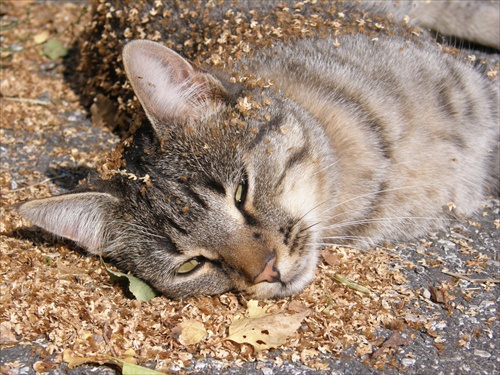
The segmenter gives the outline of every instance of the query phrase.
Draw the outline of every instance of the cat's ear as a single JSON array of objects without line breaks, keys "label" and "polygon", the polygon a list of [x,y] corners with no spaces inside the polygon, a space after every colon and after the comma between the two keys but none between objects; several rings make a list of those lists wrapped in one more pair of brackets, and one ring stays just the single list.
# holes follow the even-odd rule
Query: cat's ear
[{"label": "cat's ear", "polygon": [[225,90],[220,81],[210,74],[198,68],[170,49],[158,43],[146,40],[135,40],[128,43],[123,49],[123,58],[125,70],[134,90],[146,113],[156,130],[161,132],[168,121],[177,118],[198,118],[209,105],[217,104],[226,94]]},{"label": "cat's ear", "polygon": [[108,237],[107,226],[111,220],[110,214],[115,211],[118,204],[118,199],[108,194],[102,193],[89,192],[87,193],[73,193],[49,198],[30,201],[22,204],[17,207],[17,211],[24,217],[36,225],[56,235],[70,239],[74,241],[92,253],[99,254],[106,246],[109,239]]}]

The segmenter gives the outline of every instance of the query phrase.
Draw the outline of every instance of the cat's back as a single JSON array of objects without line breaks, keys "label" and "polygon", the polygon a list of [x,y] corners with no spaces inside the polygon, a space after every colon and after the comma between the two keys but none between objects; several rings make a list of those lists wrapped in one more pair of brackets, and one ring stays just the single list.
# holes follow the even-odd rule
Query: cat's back
[{"label": "cat's back", "polygon": [[[427,43],[418,45],[407,41],[402,38],[372,38],[361,35],[348,35],[333,39],[304,40],[294,44],[286,44],[278,45],[249,62],[255,72],[274,81],[278,87],[286,92],[309,108],[313,107],[315,100],[307,100],[316,93],[321,96],[321,100],[352,99],[353,104],[380,98],[387,108],[386,112],[394,112],[403,109],[391,108],[395,103],[400,105],[433,102],[436,109],[440,107],[450,117],[461,117],[476,109],[480,111],[483,104],[487,114],[496,109],[498,102],[498,88],[483,72],[441,51],[439,47]],[[405,109],[405,121],[409,120],[409,107]],[[465,111],[460,111],[460,102]],[[453,89],[457,95],[453,96]]]},{"label": "cat's back", "polygon": [[[339,205],[337,215],[345,215],[348,210],[366,216],[392,217],[396,211],[400,217],[427,217],[441,211],[444,202],[453,202],[461,213],[471,213],[498,176],[498,171],[494,172],[498,152],[496,144],[499,138],[498,117],[499,99],[497,86],[478,70],[446,54],[433,45],[416,45],[399,38],[377,39],[356,35],[330,39],[301,41],[294,45],[278,46],[273,52],[255,60],[251,65],[258,74],[272,79],[278,87],[299,103],[324,127],[339,161],[338,166],[343,173],[343,180],[336,197],[339,202],[352,201],[349,205]],[[392,222],[390,230],[406,230]],[[384,233],[385,229],[378,226],[372,233]],[[352,214],[354,221],[358,215]]]}]

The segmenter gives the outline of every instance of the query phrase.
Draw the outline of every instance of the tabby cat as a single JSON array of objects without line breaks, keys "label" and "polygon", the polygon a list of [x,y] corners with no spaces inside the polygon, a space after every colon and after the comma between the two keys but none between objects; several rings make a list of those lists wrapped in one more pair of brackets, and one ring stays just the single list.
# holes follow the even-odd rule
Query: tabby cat
[{"label": "tabby cat", "polygon": [[[300,291],[312,280],[321,245],[340,244],[365,248],[390,240],[410,240],[444,224],[452,215],[474,213],[485,194],[492,192],[498,182],[499,88],[481,73],[430,45],[415,45],[399,37],[373,39],[362,35],[347,35],[277,44],[237,63],[231,71],[204,71],[160,43],[147,40],[133,40],[123,49],[123,61],[127,76],[149,120],[119,147],[119,159],[106,166],[107,175],[90,179],[73,193],[23,203],[17,208],[23,216],[44,229],[74,241],[94,254],[99,254],[150,283],[168,297],[180,298],[196,294],[216,294],[234,290],[259,299],[286,296]],[[463,35],[498,48],[498,35],[474,28],[488,23],[470,16]],[[498,2],[494,2],[487,18],[498,25]],[[469,10],[463,1],[457,8],[462,15]]]}]

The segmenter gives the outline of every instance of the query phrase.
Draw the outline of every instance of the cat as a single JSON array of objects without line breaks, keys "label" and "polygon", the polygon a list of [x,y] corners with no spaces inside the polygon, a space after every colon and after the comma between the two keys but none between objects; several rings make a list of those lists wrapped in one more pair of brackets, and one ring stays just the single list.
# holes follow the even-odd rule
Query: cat
[{"label": "cat", "polygon": [[388,240],[405,241],[425,234],[430,228],[439,228],[458,213],[468,215],[474,212],[485,195],[498,189],[499,92],[498,87],[477,70],[440,51],[435,45],[417,45],[398,37],[373,38],[360,35],[346,35],[337,37],[312,38],[276,44],[236,63],[230,71],[205,71],[163,44],[147,40],[132,40],[123,48],[123,62],[127,77],[149,120],[124,141],[103,168],[101,176],[90,178],[74,192],[19,204],[18,212],[33,223],[57,235],[71,239],[91,253],[109,258],[119,267],[150,283],[167,297],[181,298],[197,294],[216,294],[232,291],[260,299],[283,297],[299,292],[313,279],[320,246],[338,244],[366,248]]}]

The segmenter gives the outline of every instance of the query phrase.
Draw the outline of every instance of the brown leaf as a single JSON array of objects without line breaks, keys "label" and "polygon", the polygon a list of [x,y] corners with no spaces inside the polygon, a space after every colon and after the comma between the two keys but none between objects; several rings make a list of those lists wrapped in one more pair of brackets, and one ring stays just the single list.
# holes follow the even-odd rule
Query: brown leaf
[{"label": "brown leaf", "polygon": [[455,297],[449,293],[448,289],[444,286],[437,287],[431,286],[430,285],[429,290],[431,294],[431,300],[436,303],[440,303],[446,305],[448,305],[451,301],[455,299]]},{"label": "brown leaf", "polygon": [[294,335],[300,326],[303,319],[309,314],[309,310],[291,315],[286,315],[283,313],[267,314],[265,309],[259,307],[257,301],[249,301],[248,306],[247,317],[234,320],[229,328],[229,335],[225,340],[230,340],[241,344],[246,343],[252,345],[255,351],[260,351],[271,348],[275,348],[285,343],[288,338]]},{"label": "brown leaf", "polygon": [[301,302],[296,300],[294,300],[288,305],[289,310],[300,313],[309,310],[308,307]]},{"label": "brown leaf", "polygon": [[5,345],[13,344],[17,343],[17,340],[12,330],[11,323],[9,322],[4,322],[0,323],[0,344]]},{"label": "brown leaf", "polygon": [[72,356],[72,352],[70,349],[66,349],[63,353],[63,361],[67,363],[69,369],[72,369],[83,364],[90,363],[94,363],[99,361],[94,358],[88,357],[74,357]]},{"label": "brown leaf", "polygon": [[331,266],[335,266],[339,265],[341,261],[341,257],[337,254],[333,254],[326,251],[322,251],[324,252],[321,252],[321,255],[327,264]]},{"label": "brown leaf", "polygon": [[38,361],[34,363],[33,368],[37,373],[45,373],[58,368],[59,367],[57,363],[40,361]]},{"label": "brown leaf", "polygon": [[193,345],[198,343],[204,339],[207,335],[207,332],[203,323],[193,319],[189,319],[191,320],[186,320],[180,323],[175,327],[173,328],[172,332],[179,342],[184,345]]},{"label": "brown leaf", "polygon": [[384,350],[390,348],[395,348],[395,347],[408,345],[411,341],[407,338],[405,338],[397,331],[396,331],[392,333],[392,334],[382,345],[382,346],[375,351],[372,355],[372,358],[375,358],[383,354]]}]

